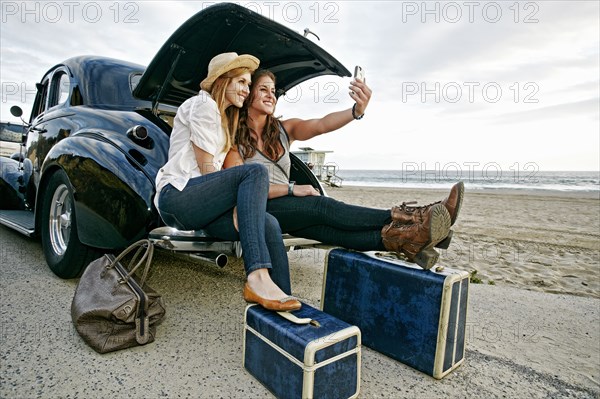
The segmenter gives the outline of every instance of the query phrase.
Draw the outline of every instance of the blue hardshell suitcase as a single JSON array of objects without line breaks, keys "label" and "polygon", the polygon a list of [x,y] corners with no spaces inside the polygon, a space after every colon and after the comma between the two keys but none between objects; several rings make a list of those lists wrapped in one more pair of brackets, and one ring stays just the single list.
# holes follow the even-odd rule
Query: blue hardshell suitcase
[{"label": "blue hardshell suitcase", "polygon": [[385,253],[367,252],[355,252],[342,249],[331,249],[326,258],[321,306],[323,311],[360,328],[364,345],[439,379],[464,362],[469,278],[469,273],[438,265],[427,272],[414,264],[397,259]]},{"label": "blue hardshell suitcase", "polygon": [[295,324],[285,319],[276,312],[267,310],[257,305],[251,305],[246,308],[244,328],[244,367],[278,398],[353,398],[359,395],[360,381],[361,336],[358,328],[307,305],[303,304],[301,309],[292,313],[299,318],[312,318],[311,324]]}]

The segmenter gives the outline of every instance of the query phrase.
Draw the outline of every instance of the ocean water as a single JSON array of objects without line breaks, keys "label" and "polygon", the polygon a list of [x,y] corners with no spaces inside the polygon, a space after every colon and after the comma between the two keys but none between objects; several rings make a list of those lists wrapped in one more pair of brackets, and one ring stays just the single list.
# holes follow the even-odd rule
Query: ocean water
[{"label": "ocean water", "polygon": [[500,189],[523,190],[552,190],[578,192],[600,192],[600,172],[540,171],[534,169],[526,170],[501,170],[497,168],[489,168],[485,170],[464,170],[448,168],[444,170],[418,170],[414,167],[406,170],[338,170],[336,174],[343,179],[343,185],[356,186],[413,188],[434,188],[445,189],[449,186],[461,180],[472,190],[489,190]]}]

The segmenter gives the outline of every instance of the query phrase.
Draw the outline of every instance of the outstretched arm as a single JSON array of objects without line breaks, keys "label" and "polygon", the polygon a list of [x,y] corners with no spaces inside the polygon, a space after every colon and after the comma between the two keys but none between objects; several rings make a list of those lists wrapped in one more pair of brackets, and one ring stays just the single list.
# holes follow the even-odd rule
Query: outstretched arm
[{"label": "outstretched arm", "polygon": [[358,117],[364,114],[372,93],[371,89],[360,79],[356,79],[350,83],[350,97],[355,101],[354,110],[354,115],[352,108],[342,111],[331,113],[319,119],[302,120],[296,118],[282,121],[283,125],[290,137],[290,141],[298,140],[302,141],[307,140],[321,134],[327,133],[339,129],[354,120],[354,116]]}]

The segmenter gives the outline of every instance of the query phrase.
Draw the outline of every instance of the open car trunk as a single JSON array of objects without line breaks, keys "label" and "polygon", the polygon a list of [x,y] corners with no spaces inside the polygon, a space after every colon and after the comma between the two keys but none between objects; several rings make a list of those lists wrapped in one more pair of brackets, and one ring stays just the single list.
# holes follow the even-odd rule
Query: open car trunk
[{"label": "open car trunk", "polygon": [[[195,15],[182,25],[163,45],[142,76],[134,91],[134,96],[153,102],[153,109],[157,111],[159,103],[176,107],[199,92],[199,83],[206,77],[208,64],[215,55],[226,52],[255,55],[261,61],[260,67],[268,69],[277,76],[278,96],[298,84],[314,77],[326,75],[351,76],[349,71],[337,60],[310,40],[279,24],[245,8],[234,4],[219,4],[207,8]],[[189,258],[212,261],[222,267],[227,263],[227,256],[241,257],[241,247],[239,242],[230,242],[216,239],[202,230],[184,231],[165,226],[150,231],[149,238],[158,246]],[[299,184],[311,184],[325,194],[322,186],[307,166],[291,153],[292,160],[291,179]],[[284,235],[284,242],[287,248],[320,244],[315,241],[296,238]]]},{"label": "open car trunk", "polygon": [[135,97],[155,103],[162,103],[178,107],[187,99],[198,93],[200,83],[207,75],[208,64],[215,55],[226,52],[255,55],[260,61],[260,67],[271,70],[276,76],[279,96],[295,85],[315,77],[326,75],[351,76],[350,72],[337,60],[310,40],[282,25],[245,8],[234,4],[226,3],[209,7],[195,15],[187,21],[169,38],[156,55],[144,73],[134,91]]}]

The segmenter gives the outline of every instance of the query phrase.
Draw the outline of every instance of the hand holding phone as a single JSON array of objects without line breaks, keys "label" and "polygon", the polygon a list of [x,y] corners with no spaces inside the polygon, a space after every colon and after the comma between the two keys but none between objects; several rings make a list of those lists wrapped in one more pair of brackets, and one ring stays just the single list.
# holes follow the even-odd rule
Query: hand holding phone
[{"label": "hand holding phone", "polygon": [[[359,65],[355,66],[354,75],[354,79],[356,82],[356,78],[360,79],[362,83],[363,82],[364,84],[365,75],[364,71]],[[352,94],[355,94],[354,91],[351,91]]]},{"label": "hand holding phone", "polygon": [[355,80],[357,78],[361,80],[361,82],[364,82],[365,76],[365,74],[363,68],[357,65],[356,67],[355,65],[354,76]]},{"label": "hand holding phone", "polygon": [[[361,119],[363,118],[365,109],[369,101],[371,96],[371,92],[370,88],[366,85],[365,78],[365,73],[362,67],[356,65],[354,72],[354,80],[350,86],[351,92],[351,96],[356,102],[352,108],[352,115],[355,120]],[[360,95],[354,92],[354,88],[360,91]],[[356,83],[358,79],[362,83]]]}]

